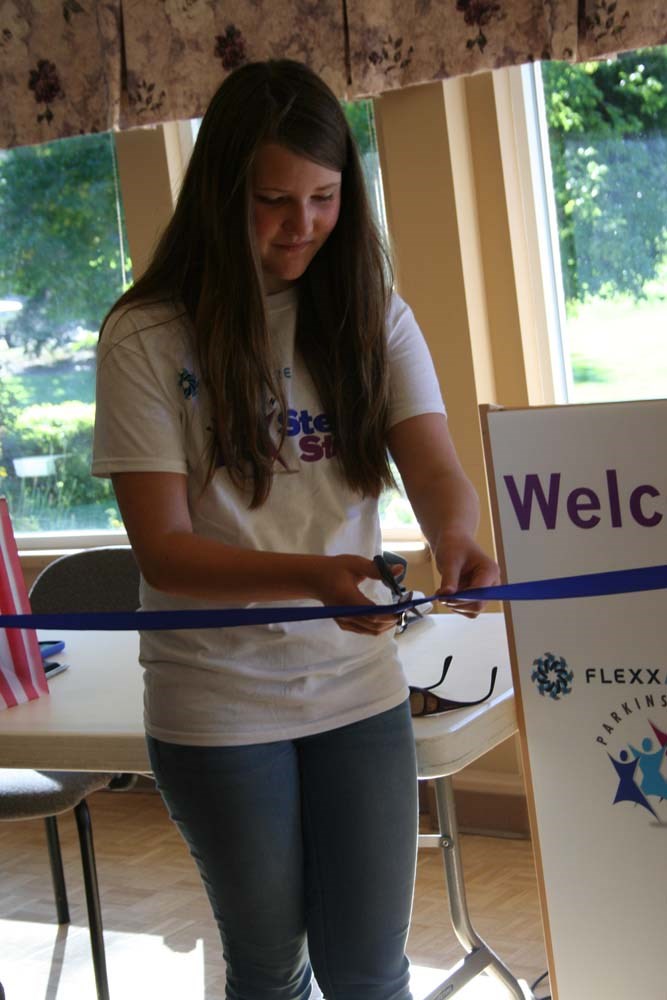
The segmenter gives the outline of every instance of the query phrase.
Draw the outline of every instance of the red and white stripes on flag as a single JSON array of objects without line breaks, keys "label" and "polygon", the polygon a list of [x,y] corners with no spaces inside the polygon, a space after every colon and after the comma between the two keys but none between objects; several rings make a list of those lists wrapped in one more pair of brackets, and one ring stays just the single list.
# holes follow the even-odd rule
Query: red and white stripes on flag
[{"label": "red and white stripes on flag", "polygon": [[[0,629],[0,709],[13,707],[49,693],[36,633],[32,630]],[[0,612],[5,614],[18,613],[31,613],[30,604],[21,568],[6,499],[0,496]]]}]

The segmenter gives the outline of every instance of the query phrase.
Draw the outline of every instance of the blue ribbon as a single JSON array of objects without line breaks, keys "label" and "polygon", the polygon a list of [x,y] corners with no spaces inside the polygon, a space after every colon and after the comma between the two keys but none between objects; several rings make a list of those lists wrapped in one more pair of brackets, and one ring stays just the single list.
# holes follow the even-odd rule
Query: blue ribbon
[{"label": "blue ribbon", "polygon": [[396,604],[374,605],[294,607],[269,607],[159,611],[0,615],[0,628],[121,631],[164,630],[218,628],[370,615],[397,614],[397,608],[407,610],[442,599],[448,601],[502,601],[549,600],[605,596],[667,588],[667,564],[644,568],[603,572],[465,590],[441,597],[437,594]]}]

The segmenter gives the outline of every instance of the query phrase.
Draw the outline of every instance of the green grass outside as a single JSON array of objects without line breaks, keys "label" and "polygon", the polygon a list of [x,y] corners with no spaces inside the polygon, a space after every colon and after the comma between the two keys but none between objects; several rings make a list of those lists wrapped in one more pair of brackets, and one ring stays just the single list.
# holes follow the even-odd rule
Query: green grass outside
[{"label": "green grass outside", "polygon": [[656,298],[637,302],[624,298],[612,300],[596,299],[577,307],[576,314],[568,318],[566,325],[566,346],[569,350],[575,379],[571,402],[595,402],[661,398],[667,397],[667,298]]},{"label": "green grass outside", "polygon": [[95,377],[94,362],[82,364],[74,364],[70,362],[58,362],[52,365],[38,364],[27,367],[22,374],[5,375],[3,379],[8,388],[19,391],[25,407],[35,404],[52,403],[56,404],[73,400],[89,403],[95,402]]}]

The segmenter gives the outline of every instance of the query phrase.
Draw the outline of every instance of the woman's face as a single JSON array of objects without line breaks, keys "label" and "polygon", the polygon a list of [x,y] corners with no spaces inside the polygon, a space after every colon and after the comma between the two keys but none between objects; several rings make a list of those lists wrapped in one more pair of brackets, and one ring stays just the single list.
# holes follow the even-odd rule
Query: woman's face
[{"label": "woman's face", "polygon": [[255,232],[264,275],[266,289],[269,294],[283,290],[300,278],[335,226],[338,219],[340,207],[341,173],[298,155],[275,143],[265,143],[259,148],[252,179]]}]

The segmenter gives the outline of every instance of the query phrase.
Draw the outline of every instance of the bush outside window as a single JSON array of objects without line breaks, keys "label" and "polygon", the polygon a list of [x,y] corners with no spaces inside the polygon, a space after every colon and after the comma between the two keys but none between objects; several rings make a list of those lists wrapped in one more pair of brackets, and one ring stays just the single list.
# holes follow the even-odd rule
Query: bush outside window
[{"label": "bush outside window", "polygon": [[94,412],[95,354],[100,321],[113,301],[130,283],[131,271],[118,188],[113,138],[108,133],[55,141],[39,146],[0,151],[0,491],[7,496],[16,532],[34,533],[121,528],[121,523],[110,482],[92,479],[90,469]]},{"label": "bush outside window", "polygon": [[624,54],[614,59],[574,66],[564,63],[542,63],[541,70],[558,228],[566,321],[564,340],[571,366],[571,403],[664,397],[667,387],[667,120],[667,46]]}]

